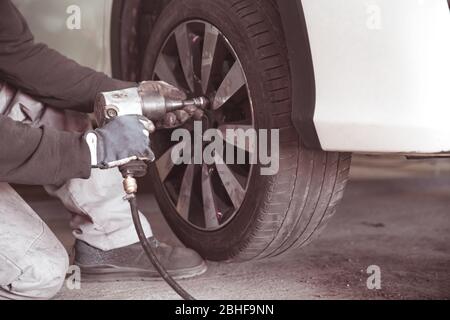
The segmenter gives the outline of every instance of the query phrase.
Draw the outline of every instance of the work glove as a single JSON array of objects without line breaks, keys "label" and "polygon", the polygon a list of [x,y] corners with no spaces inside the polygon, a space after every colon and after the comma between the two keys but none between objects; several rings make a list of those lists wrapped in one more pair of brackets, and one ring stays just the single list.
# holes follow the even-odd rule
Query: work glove
[{"label": "work glove", "polygon": [[[179,127],[183,125],[188,121],[193,118],[195,120],[201,120],[204,114],[204,111],[200,109],[193,106],[190,106],[180,110],[173,112],[167,113],[163,119],[155,123],[156,127],[160,129],[171,129]],[[145,87],[150,87],[153,91],[157,91],[168,100],[185,100],[188,98],[185,92],[163,81],[147,81],[140,84],[139,88],[145,91]]]},{"label": "work glove", "polygon": [[84,136],[91,152],[91,164],[93,168],[107,169],[122,166],[136,160],[151,161],[155,161],[155,156],[150,147],[150,143],[149,132],[154,131],[154,124],[149,120],[140,116],[131,115],[116,118],[101,128],[89,131]]}]

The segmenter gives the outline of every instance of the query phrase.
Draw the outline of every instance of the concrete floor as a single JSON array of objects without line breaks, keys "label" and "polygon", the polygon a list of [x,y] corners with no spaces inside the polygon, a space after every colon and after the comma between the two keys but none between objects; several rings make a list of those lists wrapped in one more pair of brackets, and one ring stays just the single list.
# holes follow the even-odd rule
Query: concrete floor
[{"label": "concrete floor", "polygon": [[[320,238],[304,249],[285,257],[242,264],[227,264],[209,263],[209,271],[200,278],[180,282],[196,297],[202,299],[440,299],[450,299],[450,174],[448,170],[448,161],[439,166],[417,165],[397,166],[397,159],[367,170],[367,158],[359,158],[353,170],[353,178],[340,208]],[[124,283],[82,284],[81,290],[70,290],[65,287],[56,299],[174,299],[178,298],[164,282],[130,282]],[[32,206],[50,225],[64,244],[69,248],[73,240],[68,227],[68,215],[58,202],[46,197],[37,189],[26,189],[21,191]],[[179,243],[165,223],[152,195],[142,198],[144,212],[152,221],[155,233],[161,240],[174,244]],[[381,290],[368,290],[366,284],[367,268],[374,264],[381,268]]]}]

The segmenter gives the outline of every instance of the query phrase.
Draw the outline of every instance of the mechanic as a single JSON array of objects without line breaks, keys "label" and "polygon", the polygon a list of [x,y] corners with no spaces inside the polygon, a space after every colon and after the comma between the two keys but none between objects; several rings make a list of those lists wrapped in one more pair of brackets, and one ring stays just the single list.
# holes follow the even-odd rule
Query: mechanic
[{"label": "mechanic", "polygon": [[[153,124],[135,116],[120,117],[103,128],[92,130],[88,114],[92,112],[97,93],[127,88],[138,85],[112,79],[103,74],[81,66],[44,45],[35,43],[32,35],[23,17],[10,0],[0,0],[0,297],[8,299],[46,299],[55,296],[63,285],[69,262],[66,250],[40,218],[7,183],[43,185],[50,194],[59,198],[72,215],[71,225],[76,241],[74,248],[74,262],[82,268],[82,280],[97,281],[113,281],[158,278],[158,274],[151,265],[140,246],[133,224],[128,203],[123,200],[122,177],[117,169],[101,171],[90,167],[97,165],[90,160],[97,158],[97,162],[121,160],[133,156],[146,157],[151,155],[148,128]],[[199,275],[206,271],[206,264],[198,254],[191,250],[159,243],[158,250],[159,259],[174,277],[187,278]],[[195,113],[192,109],[169,116],[161,125],[171,127],[183,124]],[[164,83],[157,84],[163,86],[169,97],[180,98],[184,93]],[[87,132],[94,132],[98,138],[97,146],[87,144],[85,137]],[[142,217],[147,236],[152,236],[152,230],[147,220]]]}]

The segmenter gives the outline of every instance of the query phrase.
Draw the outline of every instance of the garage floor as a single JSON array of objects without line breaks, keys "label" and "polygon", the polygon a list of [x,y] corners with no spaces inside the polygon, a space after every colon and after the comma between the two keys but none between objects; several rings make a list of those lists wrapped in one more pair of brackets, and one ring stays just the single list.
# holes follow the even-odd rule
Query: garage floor
[{"label": "garage floor", "polygon": [[[353,170],[353,177],[343,203],[321,237],[305,249],[288,256],[267,261],[261,261],[242,264],[227,264],[209,263],[209,272],[196,280],[182,281],[182,285],[198,298],[205,299],[423,299],[450,298],[450,170],[449,161],[406,163],[397,159],[382,159],[374,162],[372,158],[357,158]],[[57,299],[178,299],[164,282],[135,282],[133,283],[82,284],[81,290],[71,290],[64,288]],[[68,216],[58,202],[47,197],[38,189],[23,189],[22,194],[53,229],[68,248],[73,241],[68,226]],[[177,243],[164,221],[152,196],[148,195],[142,202],[144,211],[151,219],[155,232],[160,239],[173,244]],[[374,264],[381,268],[381,290],[368,290],[366,284],[367,268]]]}]

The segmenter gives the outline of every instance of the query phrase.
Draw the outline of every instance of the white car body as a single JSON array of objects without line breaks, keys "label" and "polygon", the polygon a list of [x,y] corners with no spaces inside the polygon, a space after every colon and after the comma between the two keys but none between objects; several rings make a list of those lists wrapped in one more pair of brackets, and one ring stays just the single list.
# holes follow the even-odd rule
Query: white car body
[{"label": "white car body", "polygon": [[[316,85],[316,103],[314,115],[314,122],[322,149],[330,151],[373,153],[430,154],[450,154],[450,18],[447,0],[302,0],[312,54]],[[14,0],[26,17],[37,39],[60,51],[84,65],[111,74],[110,40],[112,0]],[[66,10],[72,5],[77,5],[81,10],[81,30],[68,30],[66,23],[72,12]]]},{"label": "white car body", "polygon": [[447,1],[443,0],[302,0],[311,47],[316,80],[317,99],[314,121],[323,150],[363,152],[414,153],[438,153],[450,151],[450,18]]},{"label": "white car body", "polygon": [[[113,0],[13,0],[13,2],[25,17],[29,26],[35,37],[36,41],[44,43],[50,47],[57,50],[81,64],[106,73],[111,76],[110,24]],[[70,29],[68,26],[75,12],[73,6],[77,6],[80,10],[80,29]]]}]

